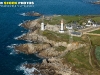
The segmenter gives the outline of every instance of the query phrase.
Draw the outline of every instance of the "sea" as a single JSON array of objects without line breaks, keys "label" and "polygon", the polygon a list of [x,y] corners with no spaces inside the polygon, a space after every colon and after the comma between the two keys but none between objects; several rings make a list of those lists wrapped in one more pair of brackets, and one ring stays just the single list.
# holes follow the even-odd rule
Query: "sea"
[{"label": "sea", "polygon": [[[33,20],[38,18],[40,17],[24,16],[20,15],[20,13],[28,12],[33,11],[38,12],[40,13],[48,16],[49,15],[100,15],[100,5],[91,4],[90,2],[93,1],[97,1],[95,0],[21,0],[22,1],[26,2],[33,1],[34,3],[34,7],[0,7],[0,75],[31,75],[29,71],[29,70],[22,69],[22,64],[25,63],[41,63],[42,61],[42,59],[33,54],[29,55],[23,54],[24,53],[17,54],[14,50],[13,46],[15,45],[24,44],[22,43],[27,43],[27,41],[21,40],[16,40],[16,37],[21,36],[23,34],[27,33],[28,31],[27,29],[23,29],[25,28],[18,26],[22,23],[27,20]],[[16,0],[13,1],[19,1],[20,3],[20,0]],[[0,2],[2,1],[6,1],[4,0],[0,0]],[[10,0],[5,0],[8,1],[12,1]]]}]

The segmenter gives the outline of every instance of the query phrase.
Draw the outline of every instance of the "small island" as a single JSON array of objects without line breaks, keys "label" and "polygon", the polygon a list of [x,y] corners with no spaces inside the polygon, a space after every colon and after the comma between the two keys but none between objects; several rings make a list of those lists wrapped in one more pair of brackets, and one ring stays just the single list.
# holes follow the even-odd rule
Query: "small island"
[{"label": "small island", "polygon": [[100,0],[99,0],[95,2],[91,2],[91,3],[96,4],[100,4]]},{"label": "small island", "polygon": [[37,12],[32,11],[30,12],[22,13],[19,15],[28,16],[32,16],[39,17],[43,15]]},{"label": "small island", "polygon": [[[96,47],[100,46],[100,35],[97,30],[99,30],[100,28],[100,16],[98,15],[91,16],[91,15],[84,16],[80,16],[76,15],[77,16],[59,15],[54,15],[52,16],[45,16],[41,17],[38,19],[30,21],[25,21],[25,22],[21,24],[21,26],[29,30],[29,32],[22,36],[18,37],[18,40],[24,40],[28,41],[28,43],[22,44],[15,46],[15,49],[17,53],[34,54],[43,59],[42,63],[33,64],[35,63],[24,64],[21,66],[23,66],[27,69],[32,69],[33,67],[36,68],[31,74],[36,75],[40,75],[38,74],[45,75],[99,75],[100,73],[100,59],[97,58],[100,56],[96,55]],[[99,52],[98,54],[100,54]],[[97,49],[98,51],[98,48]]]}]

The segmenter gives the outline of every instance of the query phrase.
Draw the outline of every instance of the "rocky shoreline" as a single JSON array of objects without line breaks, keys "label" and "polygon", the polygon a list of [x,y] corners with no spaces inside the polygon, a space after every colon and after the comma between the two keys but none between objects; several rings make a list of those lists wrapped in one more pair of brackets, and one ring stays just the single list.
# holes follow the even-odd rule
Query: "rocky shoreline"
[{"label": "rocky shoreline", "polygon": [[[29,29],[29,32],[22,36],[17,39],[20,40],[28,40],[32,42],[24,44],[23,44],[16,46],[15,47],[16,52],[20,53],[21,51],[21,53],[30,54],[39,54],[37,55],[41,58],[42,57],[44,58],[42,63],[40,64],[24,64],[22,65],[26,67],[24,68],[30,68],[34,67],[40,71],[41,72],[36,71],[36,70],[33,72],[31,73],[34,75],[40,75],[38,74],[45,75],[80,75],[80,74],[75,72],[75,71],[72,70],[71,66],[70,66],[66,63],[63,62],[63,58],[62,57],[67,53],[70,51],[75,50],[77,49],[85,46],[85,44],[82,44],[78,42],[74,42],[69,44],[69,43],[64,42],[60,41],[62,42],[58,42],[51,40],[50,41],[47,37],[43,36],[40,30],[40,22],[39,24],[40,19],[38,19],[31,21],[27,21],[20,25],[23,27]],[[65,50],[64,51],[60,51],[54,50],[58,47],[61,46],[65,47]]]}]

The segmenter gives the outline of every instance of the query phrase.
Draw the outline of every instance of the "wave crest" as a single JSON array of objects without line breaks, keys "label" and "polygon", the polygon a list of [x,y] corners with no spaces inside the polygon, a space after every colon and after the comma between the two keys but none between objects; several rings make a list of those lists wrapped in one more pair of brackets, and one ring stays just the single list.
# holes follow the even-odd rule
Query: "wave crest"
[{"label": "wave crest", "polygon": [[34,75],[34,71],[36,71],[40,74],[37,75],[41,75],[40,72],[40,71],[33,67],[29,68],[25,65],[28,65],[28,63],[26,62],[22,64],[15,69],[18,71],[23,71],[24,73],[22,74],[29,75]]}]

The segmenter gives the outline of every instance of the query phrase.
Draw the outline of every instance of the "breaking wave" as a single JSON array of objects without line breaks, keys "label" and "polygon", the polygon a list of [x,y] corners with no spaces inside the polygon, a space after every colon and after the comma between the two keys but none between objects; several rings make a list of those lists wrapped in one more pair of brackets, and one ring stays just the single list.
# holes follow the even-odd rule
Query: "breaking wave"
[{"label": "breaking wave", "polygon": [[8,50],[11,50],[10,55],[14,55],[18,53],[14,50],[14,46],[18,45],[16,44],[12,44],[7,46]]},{"label": "breaking wave", "polygon": [[[33,73],[35,70],[40,73],[41,72],[40,71],[33,67],[31,68],[27,68],[23,65],[27,64],[25,65],[29,64],[26,62],[24,63],[23,63],[19,66],[17,66],[16,70],[19,71],[23,71],[24,73],[22,74],[27,75],[35,75]],[[38,74],[40,75],[42,74]]]},{"label": "breaking wave", "polygon": [[22,13],[19,15],[26,16],[26,14],[24,13]]},{"label": "breaking wave", "polygon": [[17,26],[20,26],[24,23],[21,23]]},{"label": "breaking wave", "polygon": [[23,37],[26,33],[24,33],[20,36],[16,37],[13,38],[16,40],[19,38]]}]

